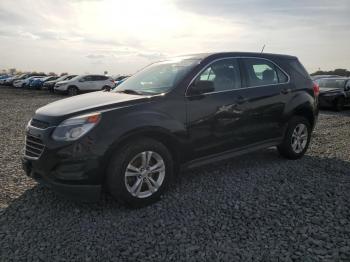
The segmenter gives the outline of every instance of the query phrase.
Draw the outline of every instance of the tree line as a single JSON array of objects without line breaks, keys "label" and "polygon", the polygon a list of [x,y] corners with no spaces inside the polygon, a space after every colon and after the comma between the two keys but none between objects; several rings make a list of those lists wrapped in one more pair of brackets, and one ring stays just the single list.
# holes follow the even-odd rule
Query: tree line
[{"label": "tree line", "polygon": [[345,77],[350,77],[350,71],[349,71],[346,69],[334,69],[336,70],[326,71],[319,70],[311,74],[311,76],[316,75],[337,75]]}]

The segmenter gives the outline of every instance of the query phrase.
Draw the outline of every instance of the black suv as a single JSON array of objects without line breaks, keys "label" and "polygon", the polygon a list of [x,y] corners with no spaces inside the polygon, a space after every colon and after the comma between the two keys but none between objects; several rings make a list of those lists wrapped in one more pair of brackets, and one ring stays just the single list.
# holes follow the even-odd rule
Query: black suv
[{"label": "black suv", "polygon": [[110,92],[96,92],[66,99],[55,102],[38,109],[26,128],[26,141],[23,167],[28,175],[49,185],[59,193],[86,200],[97,199],[103,186],[116,198],[131,206],[141,206],[151,203],[160,197],[180,168],[196,166],[230,158],[237,155],[268,147],[277,146],[279,152],[288,159],[296,159],[303,156],[309,145],[311,134],[318,115],[318,89],[296,57],[283,55],[233,52],[223,53],[189,55],[155,63],[138,72]]}]

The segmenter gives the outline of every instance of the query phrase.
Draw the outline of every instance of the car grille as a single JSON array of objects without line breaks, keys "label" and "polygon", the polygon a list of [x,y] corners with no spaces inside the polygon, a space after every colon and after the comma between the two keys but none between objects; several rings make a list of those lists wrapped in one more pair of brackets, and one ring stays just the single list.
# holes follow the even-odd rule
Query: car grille
[{"label": "car grille", "polygon": [[32,119],[30,123],[30,125],[36,128],[43,129],[45,129],[49,127],[49,123],[39,120],[35,119]]},{"label": "car grille", "polygon": [[41,155],[44,150],[45,146],[42,141],[42,140],[33,136],[29,135],[26,136],[25,147],[25,156],[31,158],[38,159]]}]

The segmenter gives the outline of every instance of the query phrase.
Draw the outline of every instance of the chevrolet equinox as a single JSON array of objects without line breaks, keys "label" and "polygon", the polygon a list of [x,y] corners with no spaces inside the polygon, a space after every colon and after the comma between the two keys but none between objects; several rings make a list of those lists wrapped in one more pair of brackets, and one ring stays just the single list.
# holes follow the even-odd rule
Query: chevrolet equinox
[{"label": "chevrolet equinox", "polygon": [[54,102],[38,109],[26,128],[26,138],[23,161],[23,167],[27,175],[49,186],[58,193],[87,201],[97,200],[103,187],[110,192],[113,197],[128,205],[136,207],[144,206],[157,200],[171,183],[173,177],[183,168],[190,168],[261,149],[276,146],[280,154],[289,159],[298,159],[304,155],[310,142],[311,134],[318,116],[318,86],[312,82],[307,72],[296,57],[286,55],[233,52],[229,53],[200,54],[178,57],[152,64],[132,76],[112,91],[100,91],[69,98]]}]

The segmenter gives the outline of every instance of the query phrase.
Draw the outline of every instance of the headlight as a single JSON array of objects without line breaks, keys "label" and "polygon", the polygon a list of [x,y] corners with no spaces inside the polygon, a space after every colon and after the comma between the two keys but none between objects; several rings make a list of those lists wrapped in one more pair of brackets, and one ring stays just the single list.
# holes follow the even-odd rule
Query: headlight
[{"label": "headlight", "polygon": [[91,113],[93,114],[88,114],[70,118],[64,121],[59,125],[56,127],[52,135],[53,139],[57,141],[73,141],[78,139],[87,133],[98,124],[101,118],[101,114],[99,113]]}]

